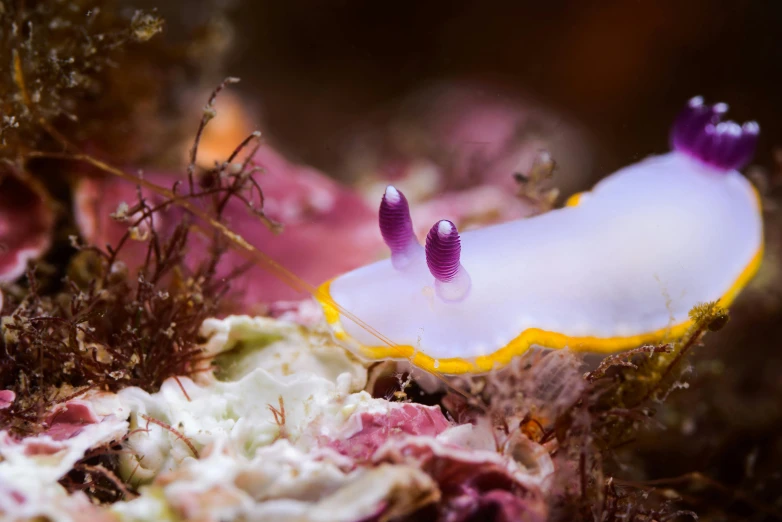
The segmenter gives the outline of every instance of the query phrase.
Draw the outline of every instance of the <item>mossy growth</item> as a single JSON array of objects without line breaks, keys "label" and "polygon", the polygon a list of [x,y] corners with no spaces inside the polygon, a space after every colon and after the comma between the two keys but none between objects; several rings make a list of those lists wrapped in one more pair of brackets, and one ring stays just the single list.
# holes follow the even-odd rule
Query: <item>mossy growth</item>
[{"label": "mossy growth", "polygon": [[[233,276],[217,276],[216,269],[228,243],[222,234],[209,235],[208,255],[195,266],[186,260],[189,242],[193,234],[204,234],[203,223],[185,211],[172,230],[162,231],[157,224],[161,213],[187,200],[214,223],[221,223],[228,202],[236,198],[263,221],[262,192],[250,174],[252,151],[243,163],[232,163],[244,149],[260,146],[259,135],[254,133],[241,143],[228,161],[200,173],[195,164],[199,137],[213,115],[212,102],[228,80],[218,87],[209,101],[196,136],[186,182],[162,192],[171,196],[154,203],[139,194],[134,205],[124,205],[112,216],[128,227],[118,244],[104,248],[81,244],[77,238],[71,238],[78,253],[71,260],[61,291],[41,292],[35,270],[29,270],[25,284],[6,288],[0,342],[0,389],[13,391],[16,397],[11,407],[0,410],[0,424],[20,437],[46,431],[45,414],[56,404],[78,396],[91,389],[115,391],[133,385],[153,393],[169,377],[192,375],[209,367],[210,359],[201,352],[199,332],[203,321],[217,313]],[[134,242],[144,244],[146,252],[139,270],[131,270],[120,260],[122,251]]]},{"label": "mossy growth", "polygon": [[[29,148],[47,148],[49,143],[61,142],[82,143],[89,141],[107,145],[116,142],[121,133],[127,138],[133,131],[126,125],[117,125],[112,116],[131,113],[131,106],[137,106],[140,101],[159,94],[160,84],[150,83],[136,85],[133,74],[140,73],[145,80],[150,76],[140,70],[151,65],[150,59],[138,60],[139,43],[149,40],[162,29],[162,20],[149,13],[124,13],[116,2],[103,0],[49,1],[25,1],[13,0],[0,4],[0,59],[6,66],[0,78],[0,94],[2,118],[0,125],[0,154],[14,159]],[[122,89],[118,76],[126,77],[125,83],[136,92]]]},{"label": "mossy growth", "polygon": [[708,331],[718,330],[728,321],[727,311],[716,302],[698,304],[690,312],[691,326],[685,336],[675,342],[656,346],[647,346],[605,358],[597,368],[584,376],[587,385],[578,400],[555,421],[549,437],[556,439],[563,459],[572,461],[577,471],[564,495],[569,500],[558,507],[572,511],[573,520],[659,520],[698,519],[694,512],[678,509],[671,497],[653,486],[621,479],[612,475],[617,451],[635,440],[640,430],[652,425],[659,406],[674,389],[688,387],[684,377],[690,370],[688,355]]},{"label": "mossy growth", "polygon": [[509,437],[516,429],[530,439],[546,446],[555,462],[550,499],[550,520],[611,521],[692,520],[698,518],[693,512],[681,509],[674,491],[623,478],[632,467],[621,461],[621,449],[633,443],[640,431],[657,425],[655,419],[656,412],[674,389],[687,387],[686,376],[690,367],[688,355],[708,331],[716,331],[727,323],[728,312],[716,302],[699,304],[690,312],[691,326],[685,336],[675,342],[645,346],[606,357],[591,371],[583,373],[584,354],[566,351],[543,351],[529,353],[504,371],[459,383],[460,392],[447,394],[443,404],[455,418],[488,415],[493,419],[497,430]]},{"label": "mossy growth", "polygon": [[[183,131],[182,120],[186,115],[183,93],[196,88],[208,87],[219,81],[214,64],[222,58],[228,47],[219,44],[220,34],[197,26],[188,40],[179,41],[166,37],[164,21],[153,11],[137,10],[118,0],[7,0],[0,3],[0,116],[0,157],[19,161],[30,151],[80,152],[88,150],[121,163],[150,162],[172,164],[182,159],[176,147],[189,137]],[[72,170],[47,164],[40,174],[44,178],[57,177]],[[191,47],[199,47],[196,56]]]}]

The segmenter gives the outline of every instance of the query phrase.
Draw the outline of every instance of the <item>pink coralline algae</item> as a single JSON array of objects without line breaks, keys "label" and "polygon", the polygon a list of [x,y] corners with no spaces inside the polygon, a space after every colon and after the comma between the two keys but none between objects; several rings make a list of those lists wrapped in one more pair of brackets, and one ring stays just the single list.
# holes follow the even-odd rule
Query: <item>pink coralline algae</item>
[{"label": "pink coralline algae", "polygon": [[[254,175],[264,194],[264,212],[271,220],[281,223],[284,229],[276,235],[238,201],[230,201],[224,213],[225,221],[231,230],[309,283],[316,284],[378,258],[383,253],[383,244],[377,226],[375,210],[366,205],[360,196],[314,169],[293,164],[268,147],[262,147],[252,160],[262,170]],[[113,178],[87,178],[77,188],[75,199],[75,212],[82,234],[88,242],[99,245],[115,244],[128,228],[128,224],[109,219],[122,202],[131,205],[137,200],[135,185]],[[243,274],[234,287],[242,294],[239,307],[302,298],[304,294],[291,288],[263,269],[254,267]],[[207,255],[207,240],[195,233],[191,237],[188,264],[195,264]],[[226,253],[218,270],[223,276],[245,265],[246,258],[231,250]],[[176,225],[182,217],[178,208],[172,208],[163,213],[156,224],[163,233]],[[155,173],[144,175],[145,179],[162,186],[171,187],[175,181],[184,179],[181,174]],[[139,266],[144,259],[145,249],[131,248],[121,254],[121,259],[131,268]],[[142,190],[143,196],[155,201],[154,197]]]},{"label": "pink coralline algae", "polygon": [[56,406],[48,416],[45,422],[49,428],[44,432],[56,441],[60,441],[68,439],[79,433],[85,425],[96,423],[100,421],[91,404],[87,402],[78,400],[72,400]]},{"label": "pink coralline algae", "polygon": [[[78,436],[86,426],[101,423],[101,418],[96,414],[92,405],[88,402],[74,399],[56,406],[49,412],[44,422],[45,430],[38,436],[32,436],[19,439],[5,432],[0,432],[0,447],[5,446],[21,445],[24,455],[28,456],[45,455],[52,455],[60,452],[68,446],[68,440]],[[3,400],[8,398],[12,401],[14,397],[8,396],[7,391],[0,392],[0,410],[11,406],[9,402],[4,406]]]},{"label": "pink coralline algae", "polygon": [[[6,166],[0,169],[0,283],[13,281],[25,273],[29,261],[39,258],[50,246],[54,217],[49,201],[42,188],[33,181],[26,178]],[[0,307],[2,304],[2,297],[0,297]]]},{"label": "pink coralline algae", "polygon": [[[492,520],[500,522],[522,521],[537,522],[546,520],[547,508],[542,488],[547,475],[536,468],[532,471],[523,469],[511,458],[496,452],[491,431],[468,425],[455,425],[448,421],[439,408],[412,403],[390,403],[385,411],[365,411],[354,414],[336,438],[322,443],[353,459],[357,464],[376,466],[387,464],[407,466],[422,470],[434,480],[440,492],[440,500],[423,508],[404,520],[437,520],[447,522],[463,522],[483,520]],[[549,462],[548,453],[542,451],[543,460]],[[382,510],[378,517],[367,520],[382,520]]]},{"label": "pink coralline algae", "polygon": [[439,407],[405,403],[390,403],[388,411],[381,414],[370,412],[363,412],[352,416],[340,438],[331,441],[328,445],[341,453],[359,461],[371,459],[377,450],[390,439],[410,435],[434,437],[449,428],[450,424],[441,411]]},{"label": "pink coralline algae", "polygon": [[442,497],[437,504],[423,510],[414,520],[436,520],[444,522],[470,522],[488,520],[499,522],[544,522],[547,518],[547,508],[545,498],[538,484],[524,483],[499,459],[481,458],[480,452],[473,452],[449,447],[433,439],[421,437],[407,440],[404,444],[388,446],[376,456],[378,462],[413,465],[421,469],[432,477],[438,485]]},{"label": "pink coralline algae", "polygon": [[[18,447],[25,456],[51,455],[56,454],[71,447],[84,433],[87,428],[99,428],[92,433],[100,432],[99,424],[110,421],[104,425],[106,430],[122,431],[126,429],[126,423],[111,415],[99,415],[96,411],[94,405],[86,400],[72,399],[55,406],[46,414],[43,424],[44,431],[36,435],[21,438],[7,431],[0,431],[0,454]],[[4,408],[2,404],[4,399],[14,399],[7,393],[0,392],[0,410]],[[88,437],[94,436],[88,433]]]},{"label": "pink coralline algae", "polygon": [[6,409],[10,407],[13,403],[16,396],[14,392],[10,390],[0,390],[0,410]]}]

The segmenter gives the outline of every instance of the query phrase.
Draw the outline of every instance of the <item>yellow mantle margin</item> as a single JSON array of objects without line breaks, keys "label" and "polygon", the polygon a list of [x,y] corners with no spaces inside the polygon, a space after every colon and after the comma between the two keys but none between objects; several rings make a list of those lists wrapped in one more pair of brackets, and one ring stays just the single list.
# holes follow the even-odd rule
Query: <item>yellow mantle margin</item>
[{"label": "yellow mantle margin", "polygon": [[[575,351],[586,351],[600,353],[611,353],[629,349],[648,344],[656,344],[678,339],[684,336],[692,325],[692,319],[656,331],[632,336],[603,338],[587,336],[583,337],[570,337],[560,333],[531,328],[525,330],[505,346],[488,355],[478,356],[473,359],[451,358],[436,359],[409,345],[385,345],[369,346],[359,343],[347,334],[341,324],[340,313],[333,305],[334,301],[330,292],[331,281],[327,281],[319,287],[316,297],[324,310],[325,317],[337,339],[353,344],[364,357],[374,360],[395,359],[405,359],[415,366],[432,373],[451,374],[483,373],[505,366],[515,357],[525,353],[532,345],[552,349],[561,349],[566,347]],[[718,302],[721,307],[727,308],[758,271],[763,255],[763,244],[733,284]],[[577,205],[581,194],[577,194],[565,203],[570,206]]]}]

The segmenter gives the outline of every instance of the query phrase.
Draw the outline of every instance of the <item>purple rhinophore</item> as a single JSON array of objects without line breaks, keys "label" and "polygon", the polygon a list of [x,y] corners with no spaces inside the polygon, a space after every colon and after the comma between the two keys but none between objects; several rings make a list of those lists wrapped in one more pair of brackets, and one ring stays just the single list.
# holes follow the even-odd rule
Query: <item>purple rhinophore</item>
[{"label": "purple rhinophore", "polygon": [[690,100],[673,125],[670,138],[673,149],[687,154],[715,168],[726,171],[740,169],[747,165],[753,157],[760,129],[757,122],[751,121],[740,125],[732,121],[721,121],[728,108],[727,104],[719,103],[711,106],[704,104],[703,97],[696,97]]},{"label": "purple rhinophore", "polygon": [[404,195],[392,186],[388,186],[381,201],[379,212],[379,223],[381,234],[385,242],[390,249],[393,255],[403,254],[413,244],[417,244],[413,229],[408,203]]},{"label": "purple rhinophore", "polygon": [[426,260],[429,270],[436,280],[445,283],[450,282],[455,278],[460,267],[461,242],[456,226],[449,220],[441,220],[432,227],[427,236],[425,248]]}]

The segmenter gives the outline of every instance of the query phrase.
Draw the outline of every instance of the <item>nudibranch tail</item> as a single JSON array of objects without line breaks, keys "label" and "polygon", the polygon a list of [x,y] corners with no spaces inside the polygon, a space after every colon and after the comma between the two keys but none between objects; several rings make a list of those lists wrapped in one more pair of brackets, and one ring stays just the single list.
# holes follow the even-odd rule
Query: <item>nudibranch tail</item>
[{"label": "nudibranch tail", "polygon": [[721,102],[711,106],[705,104],[702,97],[696,97],[691,99],[674,124],[671,133],[671,144],[673,149],[688,155],[719,170],[727,171],[740,169],[747,165],[753,156],[760,130],[758,123],[751,121],[740,125],[732,121],[721,121],[729,107]]},{"label": "nudibranch tail", "polygon": [[414,252],[420,249],[420,245],[415,237],[408,203],[403,193],[399,191],[390,184],[386,189],[380,204],[379,215],[379,224],[382,236],[386,245],[391,249],[392,262],[395,268],[402,269],[409,265]]},{"label": "nudibranch tail", "polygon": [[425,249],[427,265],[431,274],[435,279],[435,287],[438,297],[446,301],[459,301],[466,297],[471,285],[471,278],[460,262],[461,250],[461,240],[456,227],[450,220],[441,220],[433,226],[427,236]]}]

